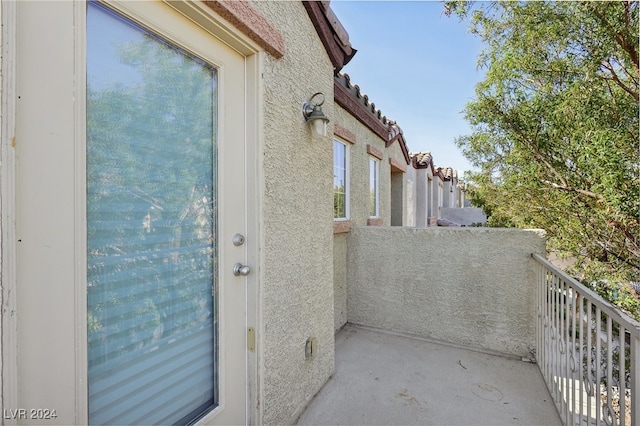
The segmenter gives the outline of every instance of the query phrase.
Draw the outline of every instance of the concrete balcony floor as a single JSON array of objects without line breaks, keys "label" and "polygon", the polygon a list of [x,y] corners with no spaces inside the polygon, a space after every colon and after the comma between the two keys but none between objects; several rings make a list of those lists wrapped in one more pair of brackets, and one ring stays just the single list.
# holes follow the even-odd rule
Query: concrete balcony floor
[{"label": "concrete balcony floor", "polygon": [[315,397],[298,420],[298,425],[562,425],[537,366],[520,360],[407,337],[347,324],[336,336],[336,370],[333,376]]}]

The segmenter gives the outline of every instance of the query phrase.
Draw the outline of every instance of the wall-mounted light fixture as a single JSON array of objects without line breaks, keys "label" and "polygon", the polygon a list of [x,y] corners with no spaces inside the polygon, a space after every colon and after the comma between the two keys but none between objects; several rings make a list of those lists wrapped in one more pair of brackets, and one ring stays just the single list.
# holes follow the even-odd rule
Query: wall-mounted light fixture
[{"label": "wall-mounted light fixture", "polygon": [[[329,120],[323,112],[321,107],[325,100],[324,93],[318,92],[313,94],[309,100],[303,104],[303,115],[311,130],[314,139],[326,136],[327,132],[327,124]],[[317,99],[321,97],[321,101]]]}]

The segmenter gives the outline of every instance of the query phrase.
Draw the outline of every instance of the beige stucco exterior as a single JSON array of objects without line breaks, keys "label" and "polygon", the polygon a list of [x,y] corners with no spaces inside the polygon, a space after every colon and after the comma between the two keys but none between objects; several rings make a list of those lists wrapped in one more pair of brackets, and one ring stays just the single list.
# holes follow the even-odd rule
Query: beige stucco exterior
[{"label": "beige stucco exterior", "polygon": [[407,170],[406,177],[406,183],[407,187],[406,194],[406,203],[407,217],[406,226],[415,226],[417,218],[417,208],[418,202],[417,198],[418,194],[417,189],[418,183],[416,179],[417,171],[413,166],[409,166]]},{"label": "beige stucco exterior", "polygon": [[412,205],[415,209],[413,216],[414,218],[414,222],[410,223],[411,226],[424,227],[429,226],[430,222],[430,215],[434,208],[437,208],[437,204],[434,204],[432,195],[434,178],[433,180],[433,174],[430,167],[428,168],[411,169],[414,181],[415,193],[415,204]]},{"label": "beige stucco exterior", "polygon": [[[333,274],[327,263],[333,258],[332,203],[332,140],[330,135],[321,140],[313,140],[302,116],[302,103],[316,92],[323,92],[327,100],[322,107],[325,113],[332,121],[335,115],[331,101],[333,94],[333,69],[301,2],[256,2],[252,4],[284,37],[286,53],[280,60],[265,54],[263,69],[264,100],[263,105],[263,189],[260,282],[260,328],[258,347],[260,351],[260,401],[261,421],[265,424],[290,424],[334,371],[333,305]],[[305,360],[305,343],[308,337],[316,337],[318,346],[316,357],[309,361]]]},{"label": "beige stucco exterior", "polygon": [[[382,225],[390,225],[393,219],[401,225],[407,224],[408,211],[407,207],[408,191],[407,169],[411,167],[407,165],[399,140],[386,147],[386,142],[345,109],[335,104],[335,125],[345,130],[336,133],[336,139],[346,143],[349,150],[349,179],[350,183],[349,204],[349,220],[352,224],[364,226],[372,225],[369,209],[369,162],[372,157],[379,160],[379,213],[378,218]],[[334,326],[337,331],[347,322],[347,260],[346,256],[347,244],[347,233],[335,233],[334,238],[333,276],[334,306]],[[398,170],[399,165],[405,170]],[[343,132],[349,135],[344,137]]]},{"label": "beige stucco exterior", "polygon": [[334,248],[333,267],[333,281],[334,303],[334,328],[336,331],[343,327],[347,322],[347,252],[348,248],[347,243],[348,234],[344,233],[334,234],[333,250]]},{"label": "beige stucco exterior", "polygon": [[535,346],[536,288],[534,263],[530,253],[545,254],[545,239],[543,230],[527,230],[474,228],[387,228],[355,227],[348,236],[348,322],[509,354],[528,357]]},{"label": "beige stucco exterior", "polygon": [[[392,162],[406,168],[411,167],[407,165],[399,140],[386,147],[386,142],[354,117],[351,113],[336,104],[335,109],[335,123],[353,134],[351,140],[347,140],[350,151],[350,206],[349,219],[357,225],[367,224],[369,217],[369,158],[375,158],[379,159],[380,171],[380,187],[379,191],[380,203],[378,218],[382,219],[382,225],[390,225],[392,218],[392,209],[402,218],[402,225],[406,224],[407,217],[406,200],[407,185],[406,170],[393,172]],[[392,189],[392,175],[397,173],[397,179],[393,183],[398,185]],[[377,154],[371,154],[367,151],[369,145]],[[338,140],[346,140],[337,135]],[[376,158],[378,153],[383,158]]]}]

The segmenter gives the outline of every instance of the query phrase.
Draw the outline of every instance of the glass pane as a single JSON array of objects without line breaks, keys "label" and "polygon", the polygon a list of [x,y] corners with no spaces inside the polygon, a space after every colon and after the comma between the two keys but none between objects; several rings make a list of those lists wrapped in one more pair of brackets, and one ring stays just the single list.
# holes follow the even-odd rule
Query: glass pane
[{"label": "glass pane", "polygon": [[346,146],[338,141],[334,141],[334,218],[346,218],[346,194],[347,190],[346,185]]},{"label": "glass pane", "polygon": [[89,419],[92,424],[164,424],[187,423],[217,404],[216,209],[216,135],[217,75],[213,67],[162,40],[101,6],[89,3],[87,15],[87,199],[88,247],[88,337]]},{"label": "glass pane", "polygon": [[345,196],[343,193],[335,192],[334,195],[334,217],[337,218],[344,218],[346,217],[345,206]]},{"label": "glass pane", "polygon": [[378,173],[377,169],[378,167],[378,162],[372,158],[370,158],[370,216],[374,217],[378,215]]}]

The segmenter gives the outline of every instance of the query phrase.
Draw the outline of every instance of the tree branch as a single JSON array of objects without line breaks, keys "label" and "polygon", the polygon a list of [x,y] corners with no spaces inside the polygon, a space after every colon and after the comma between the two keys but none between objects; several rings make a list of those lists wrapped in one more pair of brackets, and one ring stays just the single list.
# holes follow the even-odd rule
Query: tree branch
[{"label": "tree branch", "polygon": [[636,72],[640,71],[639,61],[639,57],[638,52],[634,44],[627,41],[623,34],[617,33],[615,36],[615,40],[624,51],[628,53],[632,61],[636,68]]},{"label": "tree branch", "polygon": [[[631,60],[635,66],[637,74],[640,74],[639,55],[634,42],[629,43],[623,33],[616,32],[612,25],[607,20],[603,14],[599,12],[595,3],[590,9],[602,24],[605,27],[613,34],[613,37],[617,44],[629,55]],[[630,17],[630,2],[626,1],[624,2],[625,12],[625,23],[630,23],[626,25],[626,29],[629,29],[631,20]]]},{"label": "tree branch", "polygon": [[607,80],[611,80],[615,81],[617,85],[627,92],[633,96],[636,101],[640,101],[640,94],[636,91],[630,88],[620,80],[609,60],[607,60],[602,63],[602,66],[608,70],[611,74],[611,78],[602,77]]},{"label": "tree branch", "polygon": [[566,185],[559,185],[553,182],[547,181],[542,179],[541,182],[551,186],[552,187],[563,191],[577,193],[581,194],[597,199],[601,199],[604,197],[601,195],[587,190],[575,188],[569,186],[565,184]]}]

